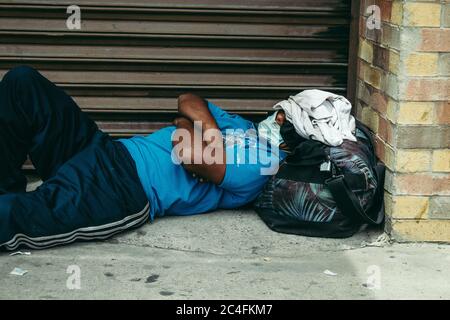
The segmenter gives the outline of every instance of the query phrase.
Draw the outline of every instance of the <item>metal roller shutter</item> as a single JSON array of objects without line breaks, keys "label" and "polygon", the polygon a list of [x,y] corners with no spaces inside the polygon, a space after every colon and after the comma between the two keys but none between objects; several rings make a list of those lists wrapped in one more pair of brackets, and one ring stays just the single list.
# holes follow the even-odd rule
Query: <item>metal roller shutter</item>
[{"label": "metal roller shutter", "polygon": [[15,65],[26,64],[34,66],[74,97],[84,111],[89,112],[102,128],[115,136],[124,136],[149,133],[169,123],[175,115],[177,95],[187,91],[198,93],[228,110],[245,115],[257,121],[278,101],[307,88],[319,88],[346,95],[349,51],[350,1],[338,0],[149,0],[120,1],[116,0],[76,0],[81,9],[82,30],[70,30],[66,28],[67,8],[73,1],[24,0],[0,1],[0,76]]}]

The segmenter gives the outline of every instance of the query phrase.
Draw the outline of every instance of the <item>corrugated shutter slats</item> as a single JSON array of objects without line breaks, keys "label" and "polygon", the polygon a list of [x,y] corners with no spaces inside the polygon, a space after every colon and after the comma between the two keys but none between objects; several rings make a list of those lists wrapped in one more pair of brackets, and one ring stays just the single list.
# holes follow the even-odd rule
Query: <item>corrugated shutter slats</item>
[{"label": "corrugated shutter slats", "polygon": [[255,120],[261,119],[274,103],[307,88],[319,88],[345,94],[347,89],[347,82],[350,11],[350,1],[340,0],[211,0],[185,1],[180,0],[158,1],[79,0],[75,3],[81,7],[82,30],[70,30],[66,29],[66,8],[73,1],[18,0],[12,1],[0,0],[0,77],[13,66],[23,64],[32,65],[63,88],[107,131],[116,136],[146,134],[168,124],[175,116],[176,98],[181,92],[194,91],[228,110],[245,115]]}]

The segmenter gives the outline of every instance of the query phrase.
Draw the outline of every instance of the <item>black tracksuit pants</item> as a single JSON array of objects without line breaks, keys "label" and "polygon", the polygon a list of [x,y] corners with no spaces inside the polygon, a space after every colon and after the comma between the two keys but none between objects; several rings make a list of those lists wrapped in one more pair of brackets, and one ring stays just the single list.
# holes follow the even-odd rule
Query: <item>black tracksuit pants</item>
[{"label": "black tracksuit pants", "polygon": [[[139,179],[134,162],[124,145],[100,131],[95,123],[84,114],[70,97],[35,70],[29,67],[17,67],[8,72],[0,83],[0,250],[15,250],[21,246],[25,246],[35,249],[41,249],[82,240],[104,239],[122,231],[142,225],[149,219],[149,204]],[[26,178],[20,170],[28,154],[38,173],[44,182],[36,191],[25,193]]]}]

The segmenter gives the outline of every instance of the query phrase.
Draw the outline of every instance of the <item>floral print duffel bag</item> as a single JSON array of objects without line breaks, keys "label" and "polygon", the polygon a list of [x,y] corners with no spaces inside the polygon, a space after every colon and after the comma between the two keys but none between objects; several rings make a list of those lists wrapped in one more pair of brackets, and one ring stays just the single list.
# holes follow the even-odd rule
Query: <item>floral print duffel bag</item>
[{"label": "floral print duffel bag", "polygon": [[321,165],[299,166],[291,162],[289,156],[281,165],[277,174],[270,179],[257,199],[254,204],[255,209],[264,222],[273,230],[278,232],[308,236],[319,237],[342,238],[351,236],[367,225],[381,225],[384,220],[384,208],[383,201],[385,166],[376,159],[374,145],[370,132],[363,124],[357,121],[355,134],[357,138],[356,142],[345,140],[340,146],[334,147],[323,145],[327,157]]}]

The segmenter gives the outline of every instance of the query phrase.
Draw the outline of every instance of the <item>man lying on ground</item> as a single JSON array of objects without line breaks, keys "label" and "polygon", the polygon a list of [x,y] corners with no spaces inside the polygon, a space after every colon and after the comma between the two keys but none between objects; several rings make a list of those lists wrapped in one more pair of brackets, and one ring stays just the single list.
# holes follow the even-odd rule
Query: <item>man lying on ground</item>
[{"label": "man lying on ground", "polygon": [[[237,115],[231,115],[212,104],[193,94],[180,95],[178,102],[179,117],[170,126],[145,137],[138,136],[128,139],[114,140],[98,128],[67,94],[30,67],[17,67],[8,72],[0,83],[0,249],[14,250],[22,246],[41,249],[76,241],[105,239],[120,232],[143,225],[147,221],[165,215],[188,215],[204,213],[219,209],[237,208],[254,200],[271,174],[276,172],[279,162],[285,154],[277,149],[280,144],[279,126],[285,121],[283,111],[273,115],[261,123],[259,135],[253,123]],[[25,192],[26,180],[21,168],[28,155],[43,183],[36,191]],[[265,139],[258,139],[264,133]]]}]

